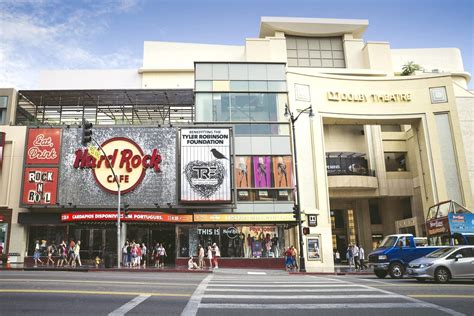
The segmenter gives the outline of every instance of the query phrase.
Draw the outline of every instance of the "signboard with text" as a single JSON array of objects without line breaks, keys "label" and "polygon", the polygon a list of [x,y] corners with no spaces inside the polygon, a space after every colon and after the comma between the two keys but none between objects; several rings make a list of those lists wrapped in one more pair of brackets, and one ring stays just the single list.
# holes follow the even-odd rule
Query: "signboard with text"
[{"label": "signboard with text", "polygon": [[30,128],[28,131],[27,141],[26,158],[26,165],[57,165],[60,159],[61,133],[61,129],[51,128]]},{"label": "signboard with text", "polygon": [[[185,223],[192,222],[192,215],[169,214],[165,213],[132,211],[126,216],[121,212],[121,221],[130,222],[162,222]],[[61,221],[65,222],[98,221],[117,221],[117,212],[105,211],[97,211],[95,212],[85,212],[65,213],[61,214]]]},{"label": "signboard with text", "polygon": [[29,167],[24,169],[23,190],[22,203],[25,205],[50,205],[54,206],[57,200],[58,169],[57,168]]}]

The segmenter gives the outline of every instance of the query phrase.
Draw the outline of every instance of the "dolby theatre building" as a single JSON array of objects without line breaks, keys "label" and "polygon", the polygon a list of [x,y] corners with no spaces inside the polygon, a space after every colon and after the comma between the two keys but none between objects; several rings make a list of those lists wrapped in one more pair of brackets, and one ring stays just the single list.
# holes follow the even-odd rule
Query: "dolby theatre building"
[{"label": "dolby theatre building", "polygon": [[[338,250],[344,260],[348,244],[359,243],[369,253],[385,235],[396,233],[425,235],[424,220],[429,206],[450,199],[473,209],[471,184],[474,178],[474,97],[467,87],[471,75],[464,71],[460,51],[454,48],[392,49],[389,42],[366,42],[363,37],[369,21],[302,18],[265,17],[261,19],[259,38],[246,38],[243,46],[158,42],[144,42],[143,68],[120,70],[69,70],[44,72],[38,90],[0,89],[0,243],[11,262],[30,262],[36,240],[59,243],[63,239],[81,240],[83,260],[117,253],[117,230],[118,178],[122,203],[129,205],[129,212],[122,214],[121,245],[127,240],[146,243],[149,248],[160,241],[168,251],[168,264],[183,264],[189,255],[196,255],[198,245],[218,244],[222,252],[221,267],[283,268],[283,250],[292,244],[298,248],[298,230],[292,213],[298,189],[304,227],[310,227],[303,237],[306,271],[333,271],[333,250]],[[93,123],[93,137],[106,153],[81,144],[83,118]],[[411,60],[424,69],[408,76],[401,76],[402,66]],[[294,134],[285,113],[285,104],[294,117]]]}]

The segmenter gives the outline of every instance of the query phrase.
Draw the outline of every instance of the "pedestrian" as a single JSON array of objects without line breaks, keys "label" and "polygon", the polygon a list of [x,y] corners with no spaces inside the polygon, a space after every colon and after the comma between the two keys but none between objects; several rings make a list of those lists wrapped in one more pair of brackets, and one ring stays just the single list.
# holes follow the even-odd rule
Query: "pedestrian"
[{"label": "pedestrian", "polygon": [[218,269],[218,259],[219,259],[221,255],[220,250],[216,243],[213,243],[213,255],[214,269]]},{"label": "pedestrian", "polygon": [[137,267],[140,268],[141,266],[142,250],[139,243],[138,245],[137,243],[136,247],[137,251]]},{"label": "pedestrian", "polygon": [[274,258],[278,258],[280,256],[279,249],[279,240],[276,234],[273,235],[275,236],[271,239],[272,245],[272,251],[274,255]]},{"label": "pedestrian", "polygon": [[336,248],[335,256],[336,264],[340,264],[341,260],[340,259],[340,254],[338,250]]},{"label": "pedestrian", "polygon": [[135,243],[132,243],[131,253],[132,267],[135,267],[137,262],[137,248]]},{"label": "pedestrian", "polygon": [[199,269],[198,265],[193,261],[193,258],[192,255],[188,261],[188,270],[195,270]]},{"label": "pedestrian", "polygon": [[153,252],[152,256],[153,255],[155,262],[155,268],[159,266],[159,252],[160,244],[157,242],[154,248]]},{"label": "pedestrian", "polygon": [[299,269],[298,260],[297,260],[298,258],[298,254],[296,249],[292,244],[291,249],[291,253],[293,264],[296,270],[298,270]]},{"label": "pedestrian", "polygon": [[198,265],[200,269],[203,269],[205,267],[204,260],[204,249],[199,243],[198,250]]},{"label": "pedestrian", "polygon": [[73,252],[73,260],[71,264],[72,267],[75,267],[76,265],[76,260],[80,267],[82,266],[82,265],[80,257],[80,246],[81,242],[82,241],[78,240],[74,247]]},{"label": "pedestrian", "polygon": [[285,266],[287,271],[292,271],[294,268],[292,257],[291,248],[289,247],[285,250],[284,254],[285,258]]},{"label": "pedestrian", "polygon": [[132,243],[128,243],[127,250],[127,267],[132,267]]},{"label": "pedestrian", "polygon": [[141,251],[142,253],[142,259],[143,267],[146,268],[147,254],[147,248],[145,244],[146,243],[142,243]]},{"label": "pedestrian", "polygon": [[208,246],[207,257],[209,261],[209,269],[212,269],[213,265],[212,263],[213,259],[211,246]]},{"label": "pedestrian", "polygon": [[163,244],[160,244],[159,248],[158,249],[158,268],[164,268],[164,262],[166,256],[167,258],[167,254]]},{"label": "pedestrian", "polygon": [[122,249],[122,264],[124,267],[128,266],[128,259],[127,250],[129,243],[130,242],[126,241]]},{"label": "pedestrian", "polygon": [[55,248],[53,244],[54,243],[52,243],[48,245],[46,249],[47,255],[47,267],[51,261],[53,268],[55,264],[55,263],[53,259],[52,258],[54,251],[55,253]]},{"label": "pedestrian", "polygon": [[361,245],[359,245],[359,254],[360,266],[361,270],[364,270],[368,268],[365,262],[365,251]]},{"label": "pedestrian", "polygon": [[68,252],[68,256],[67,265],[72,265],[72,261],[74,260],[74,249],[76,244],[75,243],[73,239],[71,239],[69,245]]},{"label": "pedestrian", "polygon": [[353,261],[353,251],[352,246],[350,243],[347,249],[346,256],[349,266],[349,267],[352,271]]},{"label": "pedestrian", "polygon": [[37,267],[37,262],[39,261],[43,266],[43,263],[40,258],[41,252],[40,247],[39,240],[36,240],[35,243],[34,254],[33,258],[35,263],[34,262],[34,267]]},{"label": "pedestrian", "polygon": [[356,243],[355,245],[354,243],[353,250],[354,262],[355,270],[359,270],[360,269],[359,254],[359,248]]},{"label": "pedestrian", "polygon": [[57,267],[61,267],[66,262],[67,254],[67,248],[66,244],[64,240],[62,240],[62,241],[58,248],[58,252],[59,258],[57,262]]}]

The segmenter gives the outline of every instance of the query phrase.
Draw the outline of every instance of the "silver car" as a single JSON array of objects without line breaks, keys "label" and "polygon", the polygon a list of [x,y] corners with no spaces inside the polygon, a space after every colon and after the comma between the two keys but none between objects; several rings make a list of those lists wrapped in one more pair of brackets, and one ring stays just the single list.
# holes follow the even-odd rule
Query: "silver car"
[{"label": "silver car", "polygon": [[454,278],[461,278],[474,279],[474,246],[458,246],[454,247],[443,247],[425,256],[410,262],[407,269],[407,276],[415,278],[419,281],[424,281],[427,279],[433,279],[439,283],[445,283]]}]

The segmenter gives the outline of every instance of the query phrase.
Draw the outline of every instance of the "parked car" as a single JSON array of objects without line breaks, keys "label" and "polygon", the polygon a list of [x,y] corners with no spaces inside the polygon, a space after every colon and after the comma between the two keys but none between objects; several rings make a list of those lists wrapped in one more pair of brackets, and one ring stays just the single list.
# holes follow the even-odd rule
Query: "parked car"
[{"label": "parked car", "polygon": [[474,279],[474,246],[458,246],[456,247],[451,247],[441,248],[425,256],[412,261],[408,265],[407,272],[407,276],[415,278],[419,281],[424,281],[427,279],[433,279],[439,283],[447,283],[450,279],[463,278]]},{"label": "parked car", "polygon": [[386,236],[379,246],[379,247],[369,254],[369,265],[373,267],[375,275],[380,278],[384,278],[388,273],[393,279],[398,279],[402,278],[409,262],[426,255],[440,248],[439,246],[434,247],[426,246],[418,246],[424,243],[422,239],[413,237],[411,234],[396,234]]}]

